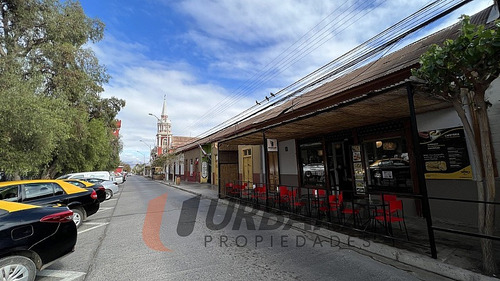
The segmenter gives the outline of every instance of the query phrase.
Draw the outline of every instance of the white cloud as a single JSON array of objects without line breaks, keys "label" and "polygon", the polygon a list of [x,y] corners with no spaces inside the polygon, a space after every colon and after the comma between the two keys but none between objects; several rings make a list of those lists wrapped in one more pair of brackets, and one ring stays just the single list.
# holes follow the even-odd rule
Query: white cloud
[{"label": "white cloud", "polygon": [[[136,151],[148,154],[148,147],[140,139],[153,144],[156,132],[156,120],[147,113],[161,115],[163,96],[167,95],[167,111],[172,124],[174,136],[196,136],[253,105],[271,91],[276,92],[372,37],[425,5],[428,1],[393,0],[389,1],[342,1],[320,0],[314,1],[284,0],[279,2],[264,0],[241,1],[223,0],[187,0],[182,1],[163,1],[171,8],[175,8],[186,27],[181,33],[171,37],[167,34],[152,34],[168,48],[170,44],[178,46],[192,46],[191,57],[152,57],[152,48],[129,38],[127,42],[115,38],[124,38],[123,34],[106,34],[105,40],[93,47],[102,64],[107,66],[113,78],[105,88],[104,96],[115,96],[126,100],[126,107],[117,115],[122,121],[121,137],[125,148],[121,156],[124,162],[142,162],[143,155]],[[296,45],[286,50],[311,29],[317,26],[308,36],[323,32],[320,28],[331,22],[330,31],[317,39],[316,46]],[[252,84],[243,91],[244,97],[234,98],[235,90],[244,83],[258,77],[269,80],[261,85]],[[283,58],[280,65],[274,59],[284,52],[288,52],[297,48],[308,55],[300,60],[296,57]],[[206,117],[202,116],[210,109],[219,106],[220,102],[234,99],[234,103]],[[476,12],[492,2],[488,0],[474,1],[468,9]],[[150,2],[145,7],[160,9],[157,5]],[[351,11],[346,13],[331,13],[337,9]],[[271,65],[274,71],[261,76]],[[356,3],[356,9],[348,8]],[[456,21],[457,15],[449,20]]]},{"label": "white cloud", "polygon": [[243,99],[236,108],[231,108],[207,119],[201,121],[197,119],[229,94],[224,89],[217,85],[199,82],[197,78],[187,71],[187,66],[180,64],[172,64],[148,59],[138,51],[146,49],[138,44],[124,44],[111,39],[93,47],[101,62],[108,67],[113,78],[105,88],[103,96],[107,97],[114,96],[126,100],[126,106],[119,112],[118,119],[122,120],[122,126],[120,133],[124,148],[121,156],[123,161],[130,162],[137,162],[137,157],[144,158],[141,153],[149,155],[149,148],[140,139],[154,147],[157,120],[147,114],[151,113],[160,117],[164,95],[167,94],[167,113],[172,123],[174,135],[183,136],[195,136],[225,120],[236,115],[248,102]]}]

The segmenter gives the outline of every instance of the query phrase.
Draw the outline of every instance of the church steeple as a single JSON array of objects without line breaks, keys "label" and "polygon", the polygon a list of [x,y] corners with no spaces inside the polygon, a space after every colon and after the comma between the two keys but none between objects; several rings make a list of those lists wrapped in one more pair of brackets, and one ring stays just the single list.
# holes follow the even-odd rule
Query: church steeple
[{"label": "church steeple", "polygon": [[166,95],[165,93],[164,98],[162,110],[161,116],[162,120],[164,119],[168,119],[167,110]]},{"label": "church steeple", "polygon": [[157,136],[158,156],[164,153],[168,153],[169,149],[172,148],[172,140],[171,123],[169,119],[168,120],[167,108],[166,95],[164,95],[163,107],[162,108],[161,119],[158,120],[157,132]]}]

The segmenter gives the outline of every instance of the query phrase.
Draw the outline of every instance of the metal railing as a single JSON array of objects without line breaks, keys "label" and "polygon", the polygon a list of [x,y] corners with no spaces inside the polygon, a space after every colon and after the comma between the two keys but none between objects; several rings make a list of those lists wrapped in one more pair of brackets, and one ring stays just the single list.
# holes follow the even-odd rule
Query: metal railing
[{"label": "metal railing", "polygon": [[[485,202],[474,200],[457,199],[438,197],[431,197],[425,198],[421,195],[403,193],[376,191],[371,191],[363,195],[356,194],[352,191],[326,190],[319,187],[307,187],[271,185],[268,189],[264,183],[239,182],[226,183],[226,196],[243,204],[288,216],[300,220],[324,226],[334,230],[342,230],[357,234],[364,237],[371,237],[395,244],[396,242],[425,249],[436,249],[436,239],[433,233],[435,231],[464,236],[488,239],[500,242],[500,237],[467,231],[453,228],[431,225],[429,229],[427,224],[423,222],[422,216],[426,212],[419,213],[414,210],[423,205],[425,200],[442,200],[456,202],[479,204],[489,204],[500,205],[500,202]],[[395,233],[391,227],[394,222],[384,216],[390,215],[390,205],[388,201],[381,199],[388,195],[392,195],[404,202],[402,212],[404,223],[410,223],[410,232],[405,228],[406,232]],[[408,215],[403,212],[413,209],[415,215]],[[343,200],[340,205],[337,199],[342,192]],[[330,195],[335,195],[337,201],[331,202]],[[409,203],[415,204],[415,208],[405,207]],[[377,202],[373,207],[370,202]],[[337,207],[331,208],[332,204]]]}]

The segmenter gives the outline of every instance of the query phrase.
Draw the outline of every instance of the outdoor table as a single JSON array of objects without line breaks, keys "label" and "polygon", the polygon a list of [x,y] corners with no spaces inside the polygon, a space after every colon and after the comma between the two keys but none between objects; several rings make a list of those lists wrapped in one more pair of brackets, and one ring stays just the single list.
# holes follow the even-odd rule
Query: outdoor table
[{"label": "outdoor table", "polygon": [[379,199],[373,199],[366,198],[362,199],[355,199],[353,203],[360,206],[368,212],[368,220],[361,225],[366,227],[364,227],[364,231],[365,230],[373,223],[377,223],[373,220],[375,219],[377,209],[381,208],[383,209],[388,208],[388,204],[383,201]]}]

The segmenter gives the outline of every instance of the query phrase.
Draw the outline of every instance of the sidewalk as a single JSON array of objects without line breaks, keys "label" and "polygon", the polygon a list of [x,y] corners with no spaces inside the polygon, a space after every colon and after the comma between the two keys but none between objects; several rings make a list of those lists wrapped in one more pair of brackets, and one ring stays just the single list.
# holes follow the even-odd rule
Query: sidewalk
[{"label": "sidewalk", "polygon": [[[323,228],[315,229],[311,227],[311,232],[316,235],[322,236],[326,238],[333,236],[339,237],[342,243],[358,249],[364,251],[393,260],[450,278],[456,280],[500,280],[496,278],[490,277],[466,269],[474,269],[480,261],[481,256],[473,253],[475,249],[471,249],[472,245],[464,245],[466,242],[459,239],[451,239],[448,237],[441,238],[447,242],[438,246],[438,259],[432,259],[429,254],[420,253],[423,249],[410,249],[416,251],[411,251],[376,242],[370,239],[370,245],[366,247],[366,240],[339,233]],[[156,181],[168,186],[194,194],[206,199],[218,199],[218,191],[218,187],[208,184],[203,184],[187,182],[182,182],[178,185],[172,182],[158,180]],[[416,224],[412,227],[416,231],[421,231],[420,225]],[[263,215],[264,211],[258,211],[257,215]],[[224,199],[219,199],[222,202],[229,202]],[[471,259],[477,263],[473,265]]]}]

